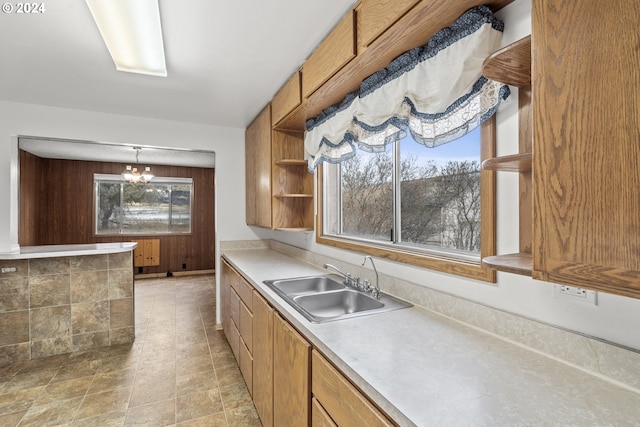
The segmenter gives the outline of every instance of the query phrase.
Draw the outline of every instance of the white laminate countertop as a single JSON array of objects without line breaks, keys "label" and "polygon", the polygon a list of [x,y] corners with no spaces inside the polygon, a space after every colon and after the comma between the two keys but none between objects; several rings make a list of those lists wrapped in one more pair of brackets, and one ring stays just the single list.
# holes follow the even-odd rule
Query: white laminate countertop
[{"label": "white laminate countertop", "polygon": [[535,352],[425,309],[418,307],[318,324],[309,322],[262,282],[266,280],[327,274],[326,270],[270,249],[224,250],[224,257],[284,316],[317,348],[335,364],[382,409],[401,425],[434,426],[523,426],[536,425],[617,426],[640,425],[640,394]]},{"label": "white laminate countertop", "polygon": [[69,245],[56,245],[34,246],[21,247],[19,252],[0,253],[0,260],[8,260],[25,259],[78,256],[105,254],[125,252],[134,250],[137,246],[137,242],[119,242],[117,243],[81,244]]}]

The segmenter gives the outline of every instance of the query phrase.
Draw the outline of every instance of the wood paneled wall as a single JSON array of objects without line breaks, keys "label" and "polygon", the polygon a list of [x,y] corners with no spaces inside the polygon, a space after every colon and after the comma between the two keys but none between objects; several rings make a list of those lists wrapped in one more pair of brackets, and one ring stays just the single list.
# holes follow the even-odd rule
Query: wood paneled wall
[{"label": "wood paneled wall", "polygon": [[192,235],[112,236],[96,236],[94,232],[94,196],[93,173],[120,174],[125,166],[120,163],[49,159],[41,158],[20,150],[20,192],[19,245],[24,246],[63,244],[83,244],[128,241],[147,237],[160,238],[160,265],[156,267],[144,267],[143,274],[203,270],[213,269],[215,265],[214,194],[214,170],[210,168],[198,168],[152,165],[152,171],[156,176],[193,178],[194,183],[192,213]]}]

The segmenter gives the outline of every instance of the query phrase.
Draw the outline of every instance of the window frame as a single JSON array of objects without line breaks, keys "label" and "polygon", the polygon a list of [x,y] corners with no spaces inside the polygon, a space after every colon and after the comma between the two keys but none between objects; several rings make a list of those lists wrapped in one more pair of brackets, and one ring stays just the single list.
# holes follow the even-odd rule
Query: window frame
[{"label": "window frame", "polygon": [[[496,282],[496,271],[486,267],[482,261],[485,257],[495,255],[496,251],[496,180],[494,171],[481,169],[480,176],[481,209],[480,218],[481,225],[480,260],[476,261],[454,258],[443,255],[418,251],[412,251],[406,247],[392,248],[386,245],[352,239],[331,235],[325,235],[323,231],[323,164],[317,167],[316,182],[317,205],[316,210],[316,243],[353,251],[398,262],[474,279],[492,283]],[[495,115],[482,124],[480,134],[481,141],[480,156],[480,163],[487,159],[495,157],[496,148],[496,124]]]},{"label": "window frame", "polygon": [[[93,226],[92,228],[94,237],[105,237],[109,238],[122,237],[160,236],[189,236],[194,234],[192,221],[193,217],[193,211],[195,192],[195,184],[193,178],[177,177],[153,177],[151,184],[176,184],[183,185],[187,184],[191,186],[189,210],[191,216],[188,232],[184,232],[132,233],[98,233],[97,225],[98,213],[98,205],[99,199],[98,194],[99,182],[110,182],[126,184],[126,180],[119,174],[106,174],[94,173],[93,178],[93,207],[92,218]],[[144,184],[135,184],[138,185],[146,185]],[[121,225],[120,230],[123,230]]]}]

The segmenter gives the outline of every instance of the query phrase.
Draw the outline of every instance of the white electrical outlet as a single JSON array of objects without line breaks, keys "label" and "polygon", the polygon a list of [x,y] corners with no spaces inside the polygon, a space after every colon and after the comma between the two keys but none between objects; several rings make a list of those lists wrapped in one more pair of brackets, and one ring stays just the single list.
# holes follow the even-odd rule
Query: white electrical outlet
[{"label": "white electrical outlet", "polygon": [[554,298],[560,299],[568,301],[579,302],[585,303],[591,305],[597,305],[597,293],[598,292],[581,288],[564,285],[553,284],[553,294]]},{"label": "white electrical outlet", "polygon": [[17,272],[17,268],[15,267],[2,267],[1,272],[2,273],[6,273]]}]

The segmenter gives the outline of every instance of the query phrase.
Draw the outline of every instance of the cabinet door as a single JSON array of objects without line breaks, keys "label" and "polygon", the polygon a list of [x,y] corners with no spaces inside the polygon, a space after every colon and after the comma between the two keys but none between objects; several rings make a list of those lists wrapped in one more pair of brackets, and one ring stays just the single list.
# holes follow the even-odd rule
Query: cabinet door
[{"label": "cabinet door", "polygon": [[617,0],[613,8],[611,3],[594,1],[574,2],[570,8],[563,0],[534,0],[532,10],[534,153],[534,217],[533,274],[535,278],[640,298],[640,114],[640,69],[638,59],[640,8],[637,0]]},{"label": "cabinet door", "polygon": [[133,262],[134,267],[140,267],[144,266],[144,245],[142,240],[133,240],[138,244],[134,250],[133,259],[134,257],[134,264]]},{"label": "cabinet door", "polygon": [[240,301],[239,306],[239,330],[240,334],[244,341],[249,351],[252,352],[253,340],[253,315],[251,311],[246,306],[243,301]]},{"label": "cabinet door", "polygon": [[353,58],[355,57],[354,25],[353,10],[347,14],[321,43],[311,55],[304,64],[302,70],[302,90],[304,98],[309,96]]},{"label": "cabinet door", "polygon": [[251,395],[253,395],[253,358],[249,350],[246,345],[246,343],[242,337],[240,337],[239,342],[239,358],[238,362],[240,369],[242,375],[245,381],[248,390]]},{"label": "cabinet door", "polygon": [[272,106],[272,123],[275,125],[301,103],[301,74],[298,70],[278,92],[274,97],[271,104]]},{"label": "cabinet door", "polygon": [[358,52],[361,52],[406,12],[420,0],[362,0],[356,8],[357,20]]},{"label": "cabinet door", "polygon": [[308,426],[310,421],[310,374],[309,370],[310,358],[310,346],[303,337],[284,320],[278,315],[274,315],[274,322],[274,426]]},{"label": "cabinet door", "polygon": [[268,104],[249,126],[246,131],[245,136],[246,200],[246,221],[248,225],[252,225],[271,228],[271,108]]},{"label": "cabinet door", "polygon": [[274,309],[254,290],[253,295],[254,336],[253,343],[254,368],[253,385],[253,401],[262,423],[264,427],[273,427],[273,332]]},{"label": "cabinet door", "polygon": [[223,331],[227,340],[230,334],[230,330],[229,328],[231,320],[230,315],[230,300],[229,302],[231,288],[230,287],[230,277],[234,273],[231,268],[223,258],[221,265],[222,271],[220,279],[220,292],[221,304],[220,302],[221,312],[220,314]]}]

